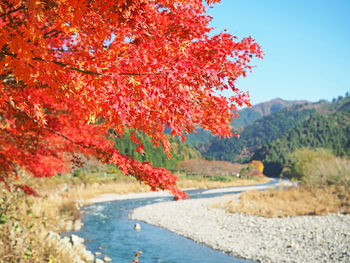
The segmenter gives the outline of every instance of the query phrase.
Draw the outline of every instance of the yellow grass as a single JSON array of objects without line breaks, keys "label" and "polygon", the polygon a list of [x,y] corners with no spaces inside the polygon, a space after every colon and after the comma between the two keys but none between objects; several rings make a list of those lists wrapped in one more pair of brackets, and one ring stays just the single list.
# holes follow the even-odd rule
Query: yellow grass
[{"label": "yellow grass", "polygon": [[194,176],[192,177],[186,178],[182,178],[178,181],[178,185],[181,189],[192,188],[200,189],[213,188],[219,188],[237,186],[242,186],[258,184],[267,183],[270,179],[264,176],[261,176],[248,179],[242,178],[234,178],[230,180],[226,181],[213,181],[207,178],[199,176]]},{"label": "yellow grass", "polygon": [[242,194],[239,202],[229,201],[221,205],[226,209],[227,212],[234,213],[239,212],[250,215],[256,215],[266,217],[281,217],[307,215],[324,215],[330,213],[350,213],[350,193],[345,191],[341,187],[331,186],[327,186],[329,187],[309,189],[301,187],[296,189],[295,187],[285,190],[281,189],[275,190],[273,189],[265,191],[249,191]]}]

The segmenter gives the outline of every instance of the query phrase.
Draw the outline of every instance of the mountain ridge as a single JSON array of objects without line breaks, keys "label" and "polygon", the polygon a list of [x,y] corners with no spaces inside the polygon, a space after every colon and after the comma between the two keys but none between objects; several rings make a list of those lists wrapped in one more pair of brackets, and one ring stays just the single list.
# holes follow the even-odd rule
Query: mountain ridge
[{"label": "mountain ridge", "polygon": [[256,104],[249,108],[245,108],[239,111],[239,116],[237,119],[233,119],[231,126],[235,128],[240,128],[250,124],[259,119],[265,116],[269,115],[282,109],[290,107],[297,104],[311,103],[305,100],[284,100],[278,97],[271,100],[264,102]]},{"label": "mountain ridge", "polygon": [[267,175],[277,175],[282,169],[288,154],[299,148],[308,147],[315,149],[320,147],[332,150],[335,155],[350,155],[350,96],[329,103],[323,100],[316,103],[306,102],[287,107],[265,116],[244,127],[240,128],[240,138],[226,138],[222,139],[214,138],[200,149],[203,155],[210,159],[216,159],[242,163],[252,161],[253,159],[263,161]]},{"label": "mountain ridge", "polygon": [[[235,130],[240,131],[242,130],[242,128],[265,116],[269,115],[282,109],[290,107],[294,105],[299,105],[307,103],[312,103],[305,100],[284,100],[280,98],[276,98],[271,100],[264,102],[256,104],[249,108],[245,108],[238,111],[239,115],[237,119],[233,119],[231,125]],[[185,143],[193,147],[200,147],[211,140],[216,137],[209,132],[211,131],[203,130],[202,128],[198,128],[196,133],[190,133],[187,137]]]}]

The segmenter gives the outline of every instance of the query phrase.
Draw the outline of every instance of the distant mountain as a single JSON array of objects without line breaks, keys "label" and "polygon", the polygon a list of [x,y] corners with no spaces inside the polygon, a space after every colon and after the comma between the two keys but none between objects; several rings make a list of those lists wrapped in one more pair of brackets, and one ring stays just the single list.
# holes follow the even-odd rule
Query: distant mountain
[{"label": "distant mountain", "polygon": [[306,102],[288,107],[265,116],[246,126],[240,129],[240,138],[228,138],[222,139],[214,138],[200,148],[203,155],[210,159],[224,160],[234,162],[244,163],[255,159],[263,161],[266,168],[264,172],[269,175],[275,175],[279,173],[284,162],[285,155],[298,148],[307,147],[315,148],[320,147],[332,149],[335,154],[342,155],[350,154],[350,97],[345,97],[331,103],[324,101],[313,103]]},{"label": "distant mountain", "polygon": [[332,150],[334,154],[342,156],[350,156],[350,97],[338,100],[337,102],[325,105],[316,113],[297,125],[279,138],[257,149],[251,159],[260,160],[264,163],[265,167],[264,173],[272,176],[280,174],[287,160],[288,153],[291,153],[297,149],[305,147],[313,149],[318,148],[324,148]]},{"label": "distant mountain", "polygon": [[236,128],[244,127],[244,126],[248,125],[261,118],[264,116],[266,116],[285,108],[292,106],[296,104],[304,104],[309,102],[305,100],[303,100],[287,101],[280,98],[276,98],[274,99],[266,102],[260,103],[255,105],[250,108],[246,108],[239,111],[239,115],[238,119],[234,119],[232,122],[232,126]]},{"label": "distant mountain", "polygon": [[350,97],[348,92],[347,94],[349,95],[345,97],[339,97],[338,100],[334,100],[332,103],[325,105],[324,110],[325,108],[326,113],[345,112],[350,112]]},{"label": "distant mountain", "polygon": [[272,141],[278,138],[301,122],[303,121],[316,112],[316,110],[311,108],[306,109],[299,105],[294,105],[294,106],[280,110],[257,120],[253,123],[244,127],[239,133],[240,137],[223,138],[223,139],[216,137],[209,141],[204,147],[200,148],[202,154],[208,158],[212,158],[218,160],[222,160],[236,162],[245,162],[250,160],[256,149],[263,145]]},{"label": "distant mountain", "polygon": [[[246,126],[263,117],[267,116],[280,110],[297,104],[305,104],[310,103],[305,100],[288,101],[278,98],[266,102],[260,103],[255,105],[250,108],[246,108],[239,111],[239,116],[237,119],[233,119],[231,126],[237,129]],[[215,137],[208,131],[202,130],[204,129],[199,128],[196,133],[192,133],[187,136],[185,143],[191,146],[197,146],[204,145]]]}]

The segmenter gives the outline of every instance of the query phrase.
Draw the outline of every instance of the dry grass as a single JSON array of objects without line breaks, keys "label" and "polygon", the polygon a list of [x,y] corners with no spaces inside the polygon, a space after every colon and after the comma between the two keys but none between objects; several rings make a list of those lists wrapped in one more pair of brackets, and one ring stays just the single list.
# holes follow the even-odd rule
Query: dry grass
[{"label": "dry grass", "polygon": [[150,190],[149,187],[139,183],[132,179],[106,180],[101,180],[100,182],[86,183],[82,183],[71,181],[64,179],[58,179],[52,180],[45,178],[30,179],[30,185],[34,187],[43,198],[33,198],[33,213],[44,221],[46,226],[51,230],[59,232],[63,230],[64,225],[61,221],[70,220],[76,220],[79,216],[79,206],[82,205],[87,204],[89,199],[105,194],[111,193],[120,194],[146,192]]},{"label": "dry grass", "polygon": [[238,174],[242,169],[242,168],[248,166],[242,164],[227,162],[229,161],[210,161],[202,159],[191,159],[183,161],[178,163],[177,168],[179,171],[183,171],[188,174],[194,175],[207,176],[219,176],[221,175],[226,176],[230,176]]},{"label": "dry grass", "polygon": [[216,206],[222,206],[230,213],[240,212],[251,215],[257,215],[267,217],[279,217],[309,215],[324,215],[330,213],[343,213],[350,214],[350,159],[343,157],[335,157],[329,150],[321,149],[312,150],[308,149],[300,149],[291,154],[289,163],[283,172],[285,176],[299,180],[299,187],[286,190],[250,191],[242,194],[239,202],[229,201],[223,204],[216,204]]},{"label": "dry grass", "polygon": [[226,181],[213,181],[208,178],[198,176],[194,176],[192,177],[185,178],[181,178],[178,182],[178,186],[182,189],[191,188],[203,189],[210,188],[219,188],[237,186],[242,186],[258,184],[267,183],[269,180],[269,178],[262,176],[250,178],[232,178]]},{"label": "dry grass", "polygon": [[330,213],[350,213],[350,193],[343,188],[334,186],[327,186],[329,187],[309,189],[301,187],[297,188],[294,187],[286,190],[280,189],[277,190],[273,189],[265,191],[249,191],[242,194],[239,202],[229,201],[222,205],[228,212],[233,213],[239,212],[250,215],[256,215],[266,217],[282,217],[308,215],[324,215]]},{"label": "dry grass", "polygon": [[1,219],[0,226],[0,262],[41,262],[48,262],[49,258],[56,253],[50,247],[46,246],[44,238],[47,232],[45,225],[45,219],[38,218],[33,211],[33,201],[21,192],[15,191],[10,194],[7,190],[2,190],[0,194],[0,215]]}]

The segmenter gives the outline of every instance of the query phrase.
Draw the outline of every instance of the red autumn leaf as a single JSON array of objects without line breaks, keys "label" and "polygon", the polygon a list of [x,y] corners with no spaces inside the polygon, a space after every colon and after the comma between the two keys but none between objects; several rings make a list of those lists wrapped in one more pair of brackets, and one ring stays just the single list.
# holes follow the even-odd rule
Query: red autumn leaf
[{"label": "red autumn leaf", "polygon": [[[125,129],[145,132],[155,145],[161,145],[170,158],[170,146],[167,138],[163,133],[166,126],[171,128],[172,134],[182,138],[195,127],[201,127],[221,136],[231,136],[229,122],[238,106],[249,105],[249,98],[235,87],[232,80],[246,75],[252,57],[263,57],[260,48],[250,36],[240,41],[234,36],[226,33],[212,35],[210,25],[211,17],[207,15],[203,1],[196,0],[112,1],[86,1],[68,0],[64,1],[0,0],[0,178],[3,182],[20,167],[35,177],[48,177],[70,170],[70,157],[78,153],[95,156],[102,162],[116,165],[127,175],[131,175],[151,186],[153,190],[168,190],[178,198],[187,197],[176,186],[176,177],[165,169],[154,167],[148,163],[142,163],[120,154],[105,136],[111,128],[116,135],[123,136]],[[234,91],[234,96],[230,99],[217,95],[217,91],[227,89],[229,85]],[[133,136],[138,151],[143,152],[142,144]],[[206,0],[207,4],[214,4],[220,0]]]}]

